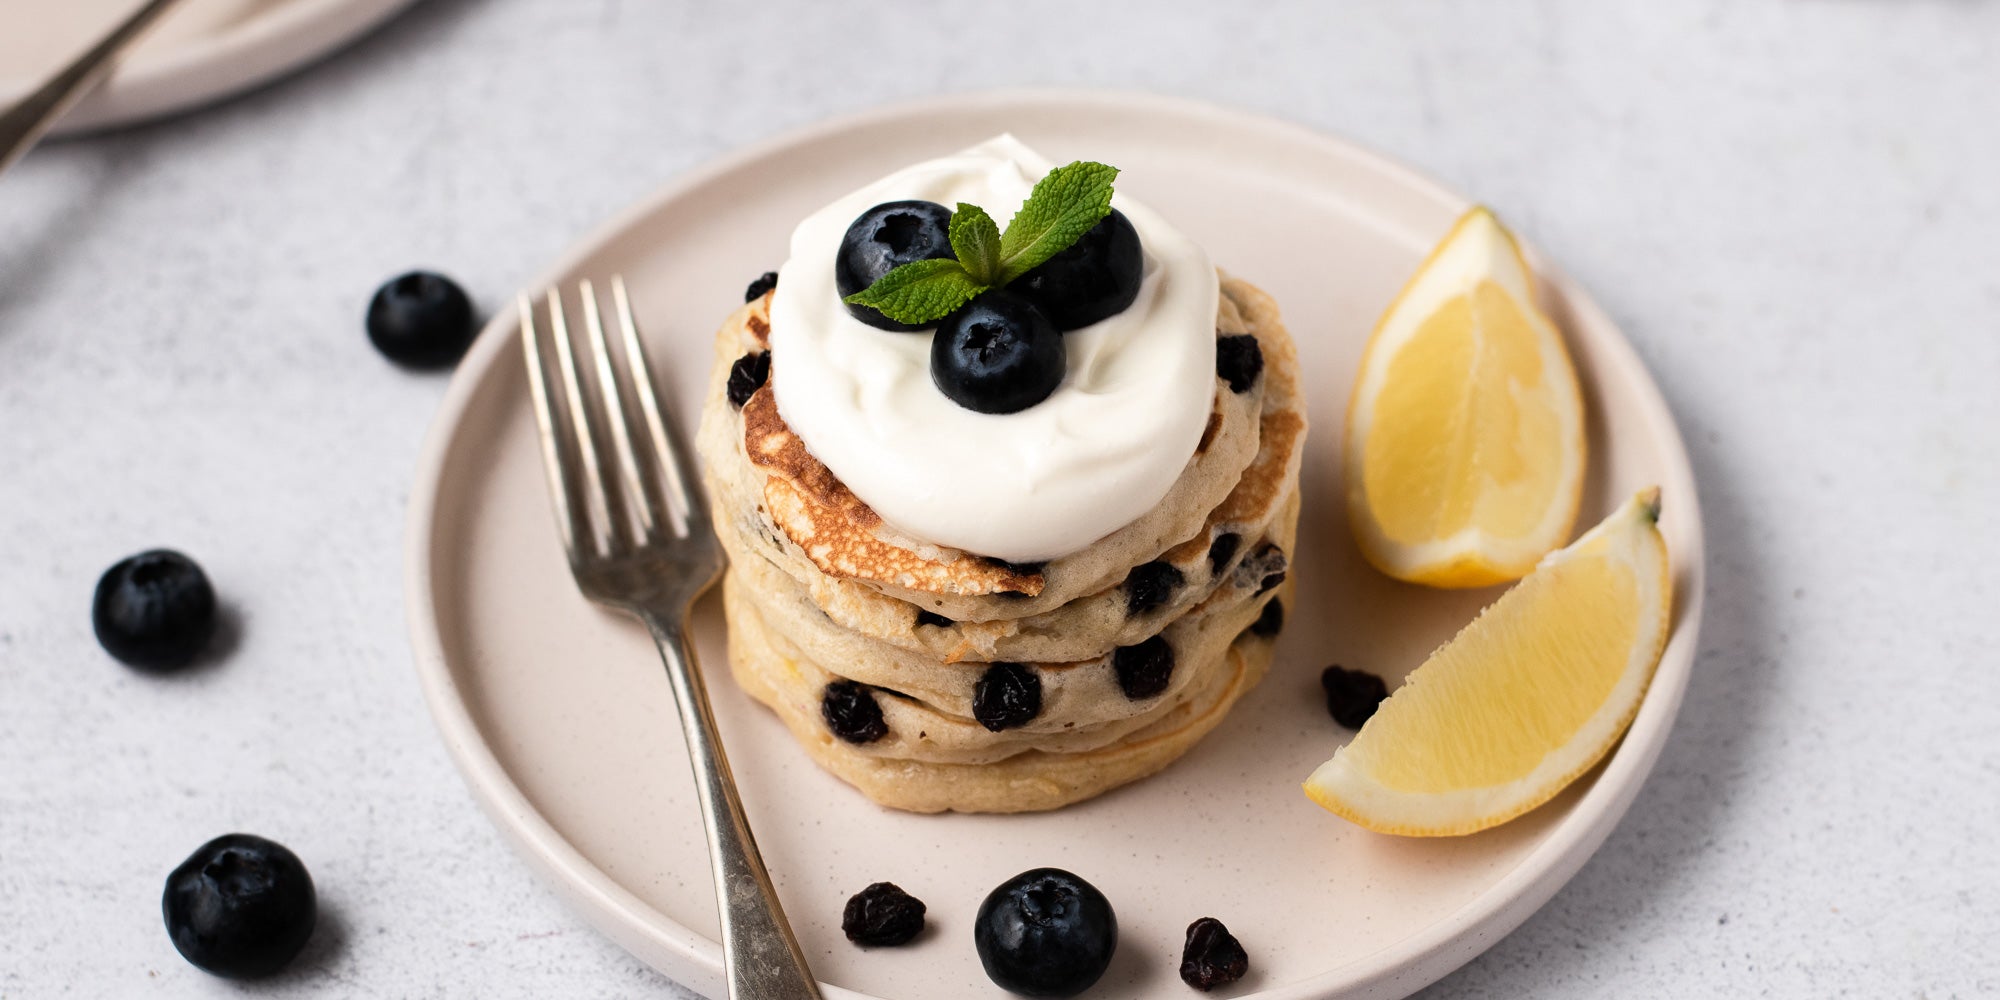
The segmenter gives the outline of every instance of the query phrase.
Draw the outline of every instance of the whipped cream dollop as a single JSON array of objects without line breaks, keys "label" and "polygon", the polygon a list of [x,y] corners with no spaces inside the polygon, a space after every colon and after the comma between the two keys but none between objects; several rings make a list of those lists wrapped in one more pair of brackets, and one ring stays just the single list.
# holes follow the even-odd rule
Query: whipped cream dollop
[{"label": "whipped cream dollop", "polygon": [[1128,217],[1143,244],[1144,278],[1136,301],[1120,314],[1065,334],[1068,372],[1050,398],[1017,413],[983,414],[959,406],[937,389],[930,374],[931,332],[890,332],[871,327],[850,316],[835,286],[835,257],[850,224],[864,211],[883,202],[910,199],[976,204],[1003,228],[1053,165],[1008,134],[953,155],[911,166],[841,198],[805,219],[795,230],[771,307],[772,384],[779,413],[812,454],[891,527],[915,539],[1014,562],[1044,561],[1079,551],[1153,508],[1166,496],[1194,453],[1213,407],[1218,276],[1205,252],[1147,208],[1116,192],[1112,205]]}]

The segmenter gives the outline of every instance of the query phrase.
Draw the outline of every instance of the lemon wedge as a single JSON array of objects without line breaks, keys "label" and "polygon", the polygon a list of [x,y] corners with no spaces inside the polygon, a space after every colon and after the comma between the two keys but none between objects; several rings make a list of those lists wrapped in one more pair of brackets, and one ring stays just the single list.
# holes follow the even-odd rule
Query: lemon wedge
[{"label": "lemon wedge", "polygon": [[1396,579],[1442,587],[1476,587],[1519,579],[1569,536],[1576,514],[1587,452],[1578,384],[1560,334],[1535,304],[1530,272],[1512,235],[1482,206],[1462,216],[1384,313],[1366,348],[1347,416],[1345,450],[1350,524],[1362,552],[1376,567]]},{"label": "lemon wedge", "polygon": [[1658,531],[1659,493],[1656,487],[1639,494],[1570,546],[1553,554],[1408,676],[1351,740],[1304,782],[1306,794],[1326,809],[1371,830],[1414,837],[1468,834],[1503,822],[1546,802],[1602,758],[1632,721],[1661,654],[1668,632],[1671,592],[1664,540]]}]

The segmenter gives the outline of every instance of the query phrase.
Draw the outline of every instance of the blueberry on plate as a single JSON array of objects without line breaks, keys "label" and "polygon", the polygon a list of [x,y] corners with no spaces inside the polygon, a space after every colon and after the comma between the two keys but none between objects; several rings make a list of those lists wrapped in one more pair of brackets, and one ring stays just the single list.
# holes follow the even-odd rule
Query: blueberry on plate
[{"label": "blueberry on plate", "polygon": [[202,651],[215,631],[217,601],[208,579],[198,564],[179,552],[158,548],[123,559],[101,575],[94,594],[91,622],[98,641],[113,657],[128,665],[151,670],[171,670],[187,665]]},{"label": "blueberry on plate", "polygon": [[463,289],[450,279],[432,272],[414,271],[390,280],[378,289],[368,307],[365,324],[369,338],[381,353],[399,364],[419,368],[444,367],[459,360],[477,332],[472,304]]},{"label": "blueberry on plate", "polygon": [[253,978],[273,974],[292,960],[306,944],[317,922],[316,893],[310,876],[300,859],[286,847],[253,834],[228,834],[204,844],[168,875],[162,900],[165,923],[175,948],[192,964],[210,973],[231,978]]},{"label": "blueberry on plate", "polygon": [[1136,300],[1143,278],[1143,258],[1139,236],[1127,218],[1115,209],[1076,242],[1009,284],[1008,288],[1037,305],[1057,329],[1065,332],[1095,323],[1124,311]]},{"label": "blueberry on plate", "polygon": [[1203,917],[1190,924],[1187,930],[1179,973],[1183,981],[1194,989],[1204,992],[1241,980],[1248,972],[1248,956],[1237,938],[1217,918]]},{"label": "blueberry on plate", "polygon": [[[836,289],[843,299],[862,291],[896,267],[922,260],[954,257],[947,230],[952,210],[943,205],[921,199],[878,204],[860,215],[847,229],[835,258]],[[903,332],[925,329],[929,326],[896,323],[871,307],[848,304],[845,308],[860,321],[881,329]]]},{"label": "blueberry on plate", "polygon": [[850,898],[843,910],[842,929],[845,936],[854,943],[872,947],[897,946],[907,943],[922,931],[925,923],[926,905],[893,883],[878,882],[869,885]]},{"label": "blueberry on plate", "polygon": [[1327,710],[1338,724],[1349,729],[1359,730],[1372,716],[1388,695],[1386,684],[1379,676],[1364,671],[1347,669],[1336,664],[1326,667],[1320,678],[1325,694]]},{"label": "blueberry on plate", "polygon": [[1066,350],[1060,333],[1027,301],[1000,289],[982,293],[943,320],[932,340],[930,364],[934,384],[949,398],[963,407],[982,413],[1003,414],[1021,411],[1050,397],[1066,374]]},{"label": "blueberry on plate", "polygon": [[1108,967],[1117,944],[1117,922],[1112,907],[1102,893],[1084,879],[1061,869],[1041,868],[1022,873],[996,887],[981,904],[974,923],[974,945],[987,974],[999,987],[1029,997],[1072,997],[1093,985]]}]

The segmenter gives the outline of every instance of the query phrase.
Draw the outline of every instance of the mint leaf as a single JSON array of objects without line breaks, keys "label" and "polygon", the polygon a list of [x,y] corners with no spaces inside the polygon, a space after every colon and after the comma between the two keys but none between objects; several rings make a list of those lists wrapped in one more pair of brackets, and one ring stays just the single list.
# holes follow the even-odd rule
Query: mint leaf
[{"label": "mint leaf", "polygon": [[896,267],[862,291],[846,297],[845,303],[873,307],[895,322],[926,326],[944,317],[990,286],[976,280],[958,260],[939,258],[918,261]]},{"label": "mint leaf", "polygon": [[1014,215],[1000,241],[1000,283],[1010,282],[1070,246],[1109,214],[1116,168],[1090,161],[1077,161],[1052,171],[1036,184],[1024,206]]},{"label": "mint leaf", "polygon": [[948,231],[950,243],[959,261],[974,280],[990,287],[1000,283],[1001,233],[993,219],[979,206],[960,202],[950,218]]}]

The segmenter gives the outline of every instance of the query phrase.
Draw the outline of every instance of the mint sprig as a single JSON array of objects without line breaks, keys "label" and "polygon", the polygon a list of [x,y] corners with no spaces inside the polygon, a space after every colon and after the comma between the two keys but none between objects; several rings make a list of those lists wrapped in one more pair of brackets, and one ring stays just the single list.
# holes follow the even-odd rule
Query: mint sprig
[{"label": "mint sprig", "polygon": [[1068,248],[1109,214],[1117,168],[1090,161],[1077,161],[1049,172],[1034,188],[1003,234],[989,214],[976,205],[959,202],[949,221],[948,234],[954,257],[918,261],[895,268],[863,290],[845,298],[846,303],[875,308],[891,320],[910,325],[932,325],[982,292],[1006,285]]}]

